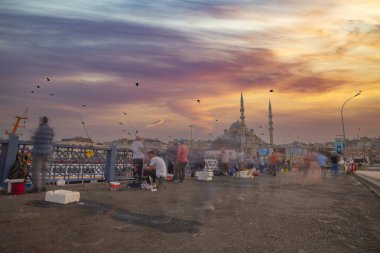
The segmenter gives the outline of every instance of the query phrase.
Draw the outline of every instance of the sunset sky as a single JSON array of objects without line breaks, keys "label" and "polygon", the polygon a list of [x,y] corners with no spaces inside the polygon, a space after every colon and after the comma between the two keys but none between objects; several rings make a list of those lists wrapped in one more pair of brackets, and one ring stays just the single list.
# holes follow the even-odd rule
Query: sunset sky
[{"label": "sunset sky", "polygon": [[97,141],[109,141],[121,138],[133,138],[132,130],[138,130],[141,135],[166,141],[172,138],[190,138],[190,124],[194,139],[218,138],[240,115],[240,92],[244,95],[246,123],[259,136],[268,142],[268,100],[272,103],[274,127],[274,144],[282,144],[295,141],[314,142],[334,141],[337,134],[342,134],[341,109],[344,102],[358,92],[363,91],[344,106],[344,120],[347,139],[352,139],[361,136],[380,137],[380,0],[214,0],[202,1],[156,0],[108,0],[0,0],[0,122],[1,138],[7,138],[4,132],[11,129],[17,115],[22,115],[28,106],[28,118],[25,129],[20,130],[21,139],[29,139],[32,132],[37,126],[39,116],[47,115],[56,131],[56,140],[77,136],[86,136],[81,121],[85,122],[90,137]]}]

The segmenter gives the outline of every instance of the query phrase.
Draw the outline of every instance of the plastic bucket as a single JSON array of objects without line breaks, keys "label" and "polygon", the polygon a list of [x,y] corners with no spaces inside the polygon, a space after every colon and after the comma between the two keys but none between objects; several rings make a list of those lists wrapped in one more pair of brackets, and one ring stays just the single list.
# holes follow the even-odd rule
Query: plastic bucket
[{"label": "plastic bucket", "polygon": [[110,183],[111,190],[118,190],[120,186],[120,183],[118,182],[110,182],[109,185]]},{"label": "plastic bucket", "polygon": [[11,188],[11,194],[16,195],[20,195],[25,193],[25,188],[26,182],[24,181],[25,182],[16,183],[12,183]]}]

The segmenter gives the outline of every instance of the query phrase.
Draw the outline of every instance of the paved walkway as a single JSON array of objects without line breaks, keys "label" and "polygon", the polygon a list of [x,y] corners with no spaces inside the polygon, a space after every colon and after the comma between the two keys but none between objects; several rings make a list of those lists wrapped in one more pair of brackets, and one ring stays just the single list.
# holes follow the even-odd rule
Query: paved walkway
[{"label": "paved walkway", "polygon": [[380,167],[364,167],[364,168],[357,171],[356,175],[359,181],[368,186],[372,192],[376,194],[379,198],[380,196]]},{"label": "paved walkway", "polygon": [[81,201],[77,203],[62,205],[43,201],[44,193],[17,195],[0,195],[0,252],[5,253],[26,252],[31,253],[58,252],[89,252],[93,253],[114,252],[137,252],[142,253],[173,252],[190,253],[237,252],[294,252],[298,253],[317,252],[380,252],[380,200],[351,175],[340,174],[335,178],[328,175],[327,179],[320,181],[305,179],[302,173],[278,173],[277,177],[262,175],[254,179],[236,179],[229,177],[216,177],[210,182],[200,182],[194,179],[188,179],[183,183],[166,183],[167,189],[155,192],[127,189],[124,182],[120,191],[110,191],[106,183],[67,185],[63,189],[80,191]]}]

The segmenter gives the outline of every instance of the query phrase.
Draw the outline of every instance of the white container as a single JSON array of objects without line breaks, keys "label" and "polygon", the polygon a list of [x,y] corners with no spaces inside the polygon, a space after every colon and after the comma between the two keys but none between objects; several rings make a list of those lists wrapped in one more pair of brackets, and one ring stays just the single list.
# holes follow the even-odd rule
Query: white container
[{"label": "white container", "polygon": [[65,180],[59,179],[61,180],[57,180],[56,185],[59,186],[64,186],[65,184]]},{"label": "white container", "polygon": [[239,173],[239,177],[244,178],[249,178],[248,171],[240,171]]},{"label": "white container", "polygon": [[212,177],[205,176],[207,177],[202,176],[198,176],[198,180],[203,181],[212,181]]},{"label": "white container", "polygon": [[80,198],[80,193],[75,191],[61,190],[57,190],[53,191],[50,191],[46,192],[45,199],[45,201],[53,202],[56,203],[65,204],[73,202],[79,202]]},{"label": "white container", "polygon": [[198,180],[205,181],[211,181],[212,179],[213,172],[212,174],[212,172],[204,171],[200,171],[198,175]]}]

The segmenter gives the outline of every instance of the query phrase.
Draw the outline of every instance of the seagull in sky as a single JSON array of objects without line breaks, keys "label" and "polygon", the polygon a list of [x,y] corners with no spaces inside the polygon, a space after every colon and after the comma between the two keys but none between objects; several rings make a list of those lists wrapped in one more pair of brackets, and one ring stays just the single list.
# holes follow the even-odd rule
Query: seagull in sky
[{"label": "seagull in sky", "polygon": [[54,93],[49,94],[52,96],[54,96]]},{"label": "seagull in sky", "polygon": [[215,119],[215,121],[218,121],[218,119]]},{"label": "seagull in sky", "polygon": [[122,125],[122,122],[119,122],[120,125]]},{"label": "seagull in sky", "polygon": [[83,104],[82,103],[82,107],[85,107],[87,105]]},{"label": "seagull in sky", "polygon": [[139,84],[139,83],[137,81],[135,84],[137,88]]},{"label": "seagull in sky", "polygon": [[34,93],[33,89],[31,92],[32,93]]},{"label": "seagull in sky", "polygon": [[50,78],[48,77],[45,79],[48,81],[50,81]]},{"label": "seagull in sky", "polygon": [[197,99],[197,102],[200,103],[200,101],[201,100]]},{"label": "seagull in sky", "polygon": [[274,90],[272,89],[268,92],[274,92]]},{"label": "seagull in sky", "polygon": [[38,88],[40,88],[40,85],[35,86]]},{"label": "seagull in sky", "polygon": [[122,113],[127,116],[127,113],[125,112]]}]

